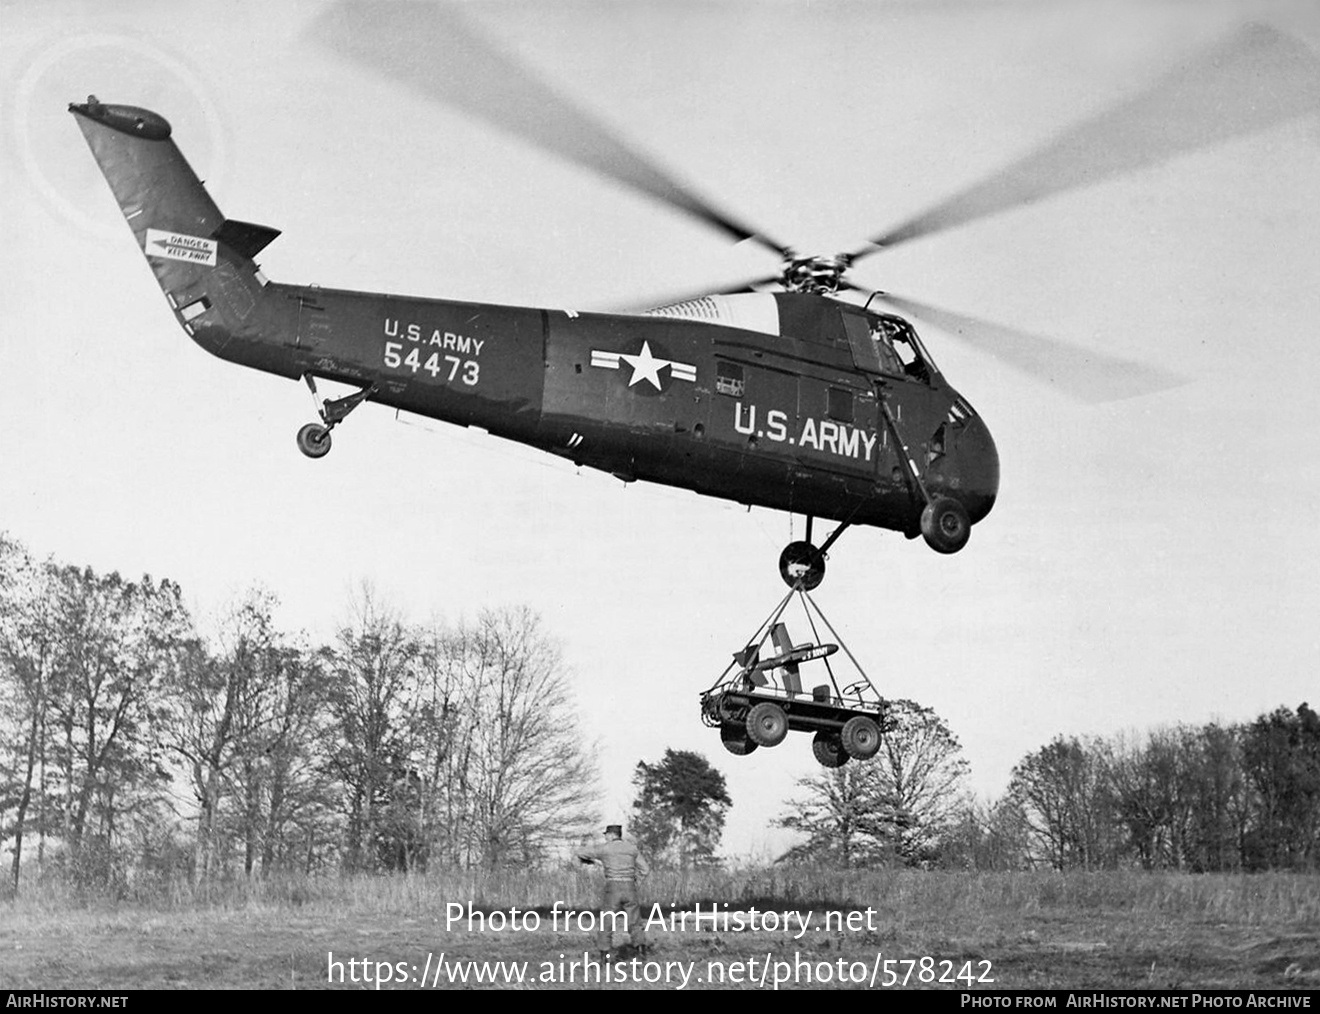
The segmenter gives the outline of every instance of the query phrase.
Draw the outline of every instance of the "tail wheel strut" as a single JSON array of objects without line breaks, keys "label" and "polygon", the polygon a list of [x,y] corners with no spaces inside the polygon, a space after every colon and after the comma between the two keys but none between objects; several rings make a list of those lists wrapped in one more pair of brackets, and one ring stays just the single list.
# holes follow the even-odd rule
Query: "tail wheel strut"
[{"label": "tail wheel strut", "polygon": [[373,383],[346,397],[320,402],[314,377],[308,372],[303,378],[317,403],[317,411],[323,423],[309,423],[299,429],[296,439],[299,450],[309,458],[318,459],[328,454],[331,447],[330,432],[358,406],[377,390]]}]

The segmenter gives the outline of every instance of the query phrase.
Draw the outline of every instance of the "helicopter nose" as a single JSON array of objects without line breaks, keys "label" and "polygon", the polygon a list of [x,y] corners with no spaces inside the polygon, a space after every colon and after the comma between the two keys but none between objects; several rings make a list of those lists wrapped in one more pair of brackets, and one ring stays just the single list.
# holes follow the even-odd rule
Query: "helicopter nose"
[{"label": "helicopter nose", "polygon": [[963,502],[973,525],[989,514],[995,502],[999,486],[999,458],[995,443],[987,427],[979,416],[974,416],[967,423],[957,442],[957,463],[962,482],[959,499]]}]

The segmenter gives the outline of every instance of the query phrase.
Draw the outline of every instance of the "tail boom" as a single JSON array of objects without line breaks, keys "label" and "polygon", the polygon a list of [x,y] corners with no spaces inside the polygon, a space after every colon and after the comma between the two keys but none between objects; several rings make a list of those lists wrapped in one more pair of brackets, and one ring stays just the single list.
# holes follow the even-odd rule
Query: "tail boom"
[{"label": "tail boom", "polygon": [[227,359],[296,379],[298,373],[292,356],[268,339],[272,332],[297,330],[297,312],[282,299],[268,298],[266,280],[252,258],[279,234],[278,229],[226,219],[171,138],[171,126],[161,115],[138,107],[100,103],[95,97],[69,106],[144,255],[181,326],[206,350]]}]

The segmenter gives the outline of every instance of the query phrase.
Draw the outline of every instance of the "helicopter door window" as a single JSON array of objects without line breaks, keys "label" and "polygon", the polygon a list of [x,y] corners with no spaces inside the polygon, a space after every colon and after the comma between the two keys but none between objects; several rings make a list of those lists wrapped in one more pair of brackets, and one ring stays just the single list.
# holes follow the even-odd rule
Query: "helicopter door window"
[{"label": "helicopter door window", "polygon": [[745,390],[745,383],[742,365],[717,361],[717,374],[716,389],[718,393],[736,398],[741,398]]},{"label": "helicopter door window", "polygon": [[827,415],[832,420],[851,424],[854,420],[853,397],[853,391],[831,387],[828,391],[827,400]]}]

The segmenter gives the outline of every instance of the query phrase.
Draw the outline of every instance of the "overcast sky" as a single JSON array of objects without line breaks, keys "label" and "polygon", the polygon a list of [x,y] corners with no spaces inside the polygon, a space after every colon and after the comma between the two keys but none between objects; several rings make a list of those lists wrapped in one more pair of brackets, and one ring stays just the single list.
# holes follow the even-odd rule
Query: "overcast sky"
[{"label": "overcast sky", "polygon": [[[333,454],[317,462],[300,456],[292,438],[314,410],[304,387],[212,359],[179,330],[65,107],[88,96],[157,109],[225,214],[285,231],[260,259],[273,280],[537,306],[597,309],[774,271],[773,259],[446,105],[350,64],[307,37],[315,3],[0,3],[0,128],[3,132],[0,336],[0,526],[41,556],[178,580],[202,617],[257,582],[279,595],[285,629],[329,640],[354,586],[367,580],[411,619],[468,617],[484,606],[527,602],[562,643],[589,738],[599,744],[610,817],[626,816],[633,765],[670,747],[702,751],[730,780],[729,852],[768,854],[786,841],[770,824],[814,763],[805,734],[746,758],[728,756],[699,719],[698,698],[782,594],[775,561],[803,520],[586,472],[521,447],[442,424],[404,425],[383,407],[365,406],[336,431]],[[946,558],[880,529],[851,530],[835,547],[817,601],[885,695],[933,706],[961,739],[978,793],[1000,794],[1015,762],[1059,734],[1109,734],[1179,722],[1238,721],[1317,697],[1320,432],[1313,419],[1320,373],[1320,128],[1307,116],[913,243],[863,262],[853,279],[1183,376],[1185,385],[1133,400],[1083,405],[918,321],[936,363],[991,426],[1003,462],[1000,501],[962,553]],[[806,252],[849,250],[1204,54],[1247,20],[1262,19],[1317,47],[1320,34],[1306,4],[1109,2],[470,4],[464,23],[718,205]],[[398,39],[400,61],[462,69],[453,39]]]}]

